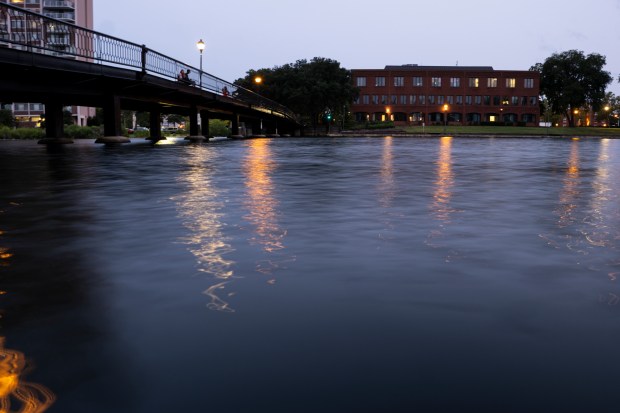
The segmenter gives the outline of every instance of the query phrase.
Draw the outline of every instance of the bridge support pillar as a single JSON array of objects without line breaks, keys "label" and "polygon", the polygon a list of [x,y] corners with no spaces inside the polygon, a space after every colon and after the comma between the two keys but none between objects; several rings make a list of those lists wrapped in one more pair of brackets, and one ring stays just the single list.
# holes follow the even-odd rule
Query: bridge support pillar
[{"label": "bridge support pillar", "polygon": [[256,120],[252,122],[252,137],[264,137],[267,136],[263,134],[263,121],[261,118],[260,120]]},{"label": "bridge support pillar", "polygon": [[231,138],[236,139],[242,138],[244,137],[240,132],[240,118],[238,114],[234,113],[232,117],[232,123],[231,121],[232,131]]},{"label": "bridge support pillar", "polygon": [[52,145],[59,144],[67,144],[74,143],[73,139],[64,137],[64,119],[63,106],[61,102],[56,100],[53,100],[45,102],[45,124],[46,136],[37,143],[42,144]]},{"label": "bridge support pillar", "polygon": [[281,136],[278,133],[278,124],[276,119],[275,121],[271,122],[269,122],[267,130],[267,137],[277,137]]},{"label": "bridge support pillar", "polygon": [[120,96],[106,96],[103,107],[104,117],[104,137],[97,139],[95,143],[113,144],[126,143],[131,141],[126,137],[122,136],[121,131],[121,117]]},{"label": "bridge support pillar", "polygon": [[149,126],[150,136],[145,139],[149,140],[154,143],[160,140],[165,140],[166,138],[161,136],[161,107],[158,105],[153,105],[150,109]]},{"label": "bridge support pillar", "polygon": [[198,116],[198,112],[196,106],[192,106],[190,110],[189,118],[190,128],[189,130],[191,134],[184,139],[194,142],[201,142],[205,140],[205,137],[199,134]]},{"label": "bridge support pillar", "polygon": [[201,135],[207,139],[207,141],[210,135],[209,126],[209,115],[208,111],[204,110],[201,110],[200,113],[201,124],[200,122],[201,130]]}]

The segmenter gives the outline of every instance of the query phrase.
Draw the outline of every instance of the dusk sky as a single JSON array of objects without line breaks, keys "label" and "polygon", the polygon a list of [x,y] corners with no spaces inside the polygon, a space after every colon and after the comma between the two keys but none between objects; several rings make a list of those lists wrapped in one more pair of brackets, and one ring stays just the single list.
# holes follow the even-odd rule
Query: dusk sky
[{"label": "dusk sky", "polygon": [[392,0],[387,2],[364,0],[322,0],[306,1],[276,0],[235,0],[221,1],[187,0],[172,2],[168,0],[95,0],[95,30],[141,44],[194,66],[199,67],[199,55],[195,44],[200,38],[207,42],[202,64],[205,71],[229,81],[242,77],[250,69],[268,68],[315,57],[336,59],[346,69],[367,69],[402,64],[476,66],[492,66],[496,69],[528,70],[535,63],[542,62],[553,53],[576,49],[587,53],[599,53],[607,57],[607,69],[615,79],[608,89],[620,95],[618,79],[620,72],[620,0],[599,0],[588,2],[573,0],[521,0],[513,2],[494,0],[445,0],[441,2],[426,2],[410,0]]}]

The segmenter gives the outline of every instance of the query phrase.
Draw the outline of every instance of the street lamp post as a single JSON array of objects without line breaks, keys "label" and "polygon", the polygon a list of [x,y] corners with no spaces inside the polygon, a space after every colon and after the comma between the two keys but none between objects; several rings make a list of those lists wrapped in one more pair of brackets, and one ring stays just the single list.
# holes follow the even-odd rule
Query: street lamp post
[{"label": "street lamp post", "polygon": [[[254,78],[254,82],[256,85],[257,94],[259,95],[259,105],[262,106],[262,101],[260,97],[260,87],[262,84],[263,80],[261,76],[257,74]],[[260,130],[259,134],[262,135],[263,131],[263,120],[261,116],[260,121]]]},{"label": "street lamp post", "polygon": [[443,105],[444,117],[444,133],[446,133],[447,127],[447,118],[449,107],[448,103]]},{"label": "street lamp post", "polygon": [[610,127],[611,120],[609,110],[610,112],[610,108],[609,105],[606,105],[604,108],[604,109],[606,113],[606,119],[607,127]]},{"label": "street lamp post", "polygon": [[201,38],[197,43],[196,45],[200,53],[200,70],[199,77],[200,75],[199,84],[199,85],[202,90],[202,79],[203,67],[202,62],[203,52],[205,48],[205,44],[203,40]]}]

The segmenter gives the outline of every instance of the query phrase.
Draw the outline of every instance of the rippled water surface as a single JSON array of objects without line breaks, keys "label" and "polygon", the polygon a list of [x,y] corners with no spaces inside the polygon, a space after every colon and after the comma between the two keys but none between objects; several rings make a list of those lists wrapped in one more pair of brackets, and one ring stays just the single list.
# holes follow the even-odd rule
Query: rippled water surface
[{"label": "rippled water surface", "polygon": [[352,413],[365,412],[618,412],[620,365],[620,140],[566,139],[389,138],[263,139],[194,145],[174,140],[152,147],[139,141],[113,149],[83,141],[54,152],[31,142],[0,142],[0,404],[17,411],[28,403],[41,411],[65,413],[220,412]]}]

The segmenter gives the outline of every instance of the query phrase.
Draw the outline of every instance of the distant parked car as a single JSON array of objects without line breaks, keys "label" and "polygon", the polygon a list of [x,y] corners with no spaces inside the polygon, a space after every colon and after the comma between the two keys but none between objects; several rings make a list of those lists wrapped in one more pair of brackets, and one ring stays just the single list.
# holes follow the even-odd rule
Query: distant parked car
[{"label": "distant parked car", "polygon": [[140,126],[136,127],[135,131],[149,131],[149,128]]}]

